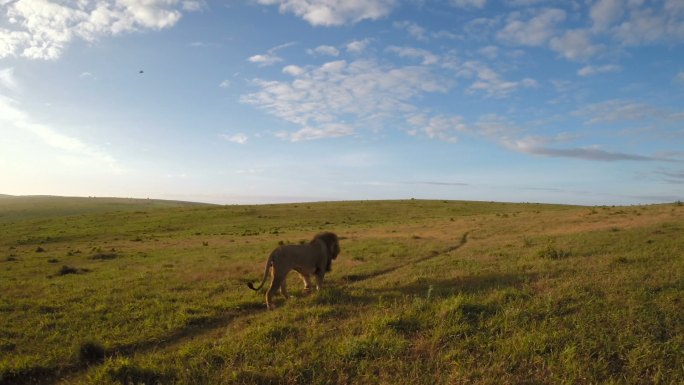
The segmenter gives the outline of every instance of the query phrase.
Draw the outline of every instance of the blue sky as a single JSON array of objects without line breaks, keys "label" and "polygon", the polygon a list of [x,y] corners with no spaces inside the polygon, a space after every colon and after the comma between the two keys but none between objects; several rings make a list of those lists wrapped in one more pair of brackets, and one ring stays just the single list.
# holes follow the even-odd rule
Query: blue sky
[{"label": "blue sky", "polygon": [[219,203],[260,203],[329,200],[420,198],[591,204],[661,203],[684,199],[684,2],[680,0],[441,0],[251,0],[239,1],[159,0],[0,0],[0,193],[166,198]]}]

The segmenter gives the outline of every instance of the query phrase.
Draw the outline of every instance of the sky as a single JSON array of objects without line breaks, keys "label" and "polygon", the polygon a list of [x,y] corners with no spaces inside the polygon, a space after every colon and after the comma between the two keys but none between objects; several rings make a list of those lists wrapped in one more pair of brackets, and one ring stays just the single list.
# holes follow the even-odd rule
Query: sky
[{"label": "sky", "polygon": [[19,0],[0,0],[0,194],[31,195],[102,196],[171,199],[225,204],[392,199],[441,199],[605,205],[651,204],[684,200],[684,0]]}]

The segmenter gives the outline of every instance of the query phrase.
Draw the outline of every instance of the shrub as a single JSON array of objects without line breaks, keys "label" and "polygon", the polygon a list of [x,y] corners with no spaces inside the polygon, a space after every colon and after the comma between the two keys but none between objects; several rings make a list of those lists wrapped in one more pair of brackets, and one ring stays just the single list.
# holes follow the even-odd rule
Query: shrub
[{"label": "shrub", "polygon": [[537,257],[542,258],[555,259],[559,259],[566,258],[570,256],[570,252],[560,249],[556,248],[552,242],[549,242],[545,247],[537,252]]},{"label": "shrub", "polygon": [[58,276],[61,276],[69,274],[76,274],[85,273],[90,271],[89,269],[77,268],[66,265],[63,265],[57,273]]},{"label": "shrub", "polygon": [[97,253],[91,256],[90,259],[97,260],[109,260],[114,259],[118,257],[117,253],[112,253]]}]

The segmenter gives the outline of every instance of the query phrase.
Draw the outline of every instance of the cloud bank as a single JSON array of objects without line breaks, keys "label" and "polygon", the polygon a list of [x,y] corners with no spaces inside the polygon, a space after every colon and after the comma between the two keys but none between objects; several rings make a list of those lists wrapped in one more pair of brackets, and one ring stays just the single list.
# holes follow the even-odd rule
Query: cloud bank
[{"label": "cloud bank", "polygon": [[149,30],[157,30],[173,27],[181,17],[183,11],[193,11],[201,9],[204,3],[200,1],[178,0],[148,0],[144,1],[130,0],[18,0],[5,2],[4,10],[8,25],[4,28],[0,28],[0,58],[13,56],[34,59],[54,60],[59,58],[71,42],[76,39],[92,42],[104,37]]}]

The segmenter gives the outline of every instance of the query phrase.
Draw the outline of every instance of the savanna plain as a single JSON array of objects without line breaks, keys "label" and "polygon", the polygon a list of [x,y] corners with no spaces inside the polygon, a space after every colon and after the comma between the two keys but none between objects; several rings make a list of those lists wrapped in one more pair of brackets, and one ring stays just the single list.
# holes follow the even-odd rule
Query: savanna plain
[{"label": "savanna plain", "polygon": [[[1,196],[0,201],[0,384],[620,384],[678,384],[684,382],[684,206],[679,202],[657,205],[610,207],[423,200],[334,202],[246,206],[221,206],[150,200]],[[260,280],[268,254],[280,243],[305,243],[320,231],[334,231],[340,238],[341,252],[326,277],[321,291],[306,295],[295,272],[288,277],[289,301],[276,296],[276,310],[266,310],[263,290],[255,294],[245,283]]]}]

